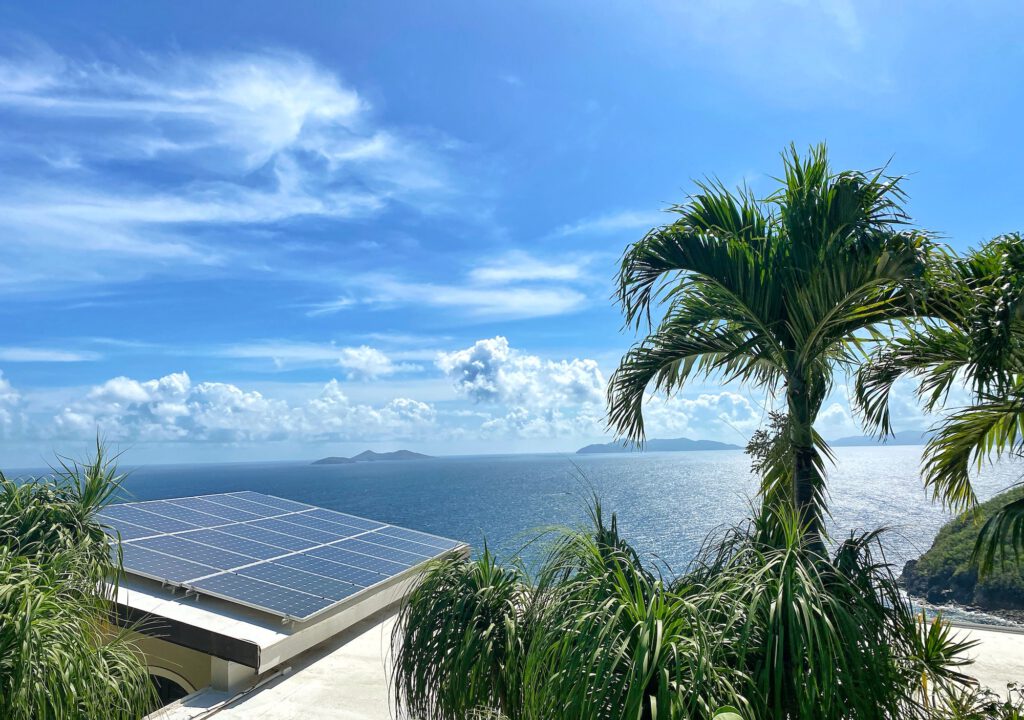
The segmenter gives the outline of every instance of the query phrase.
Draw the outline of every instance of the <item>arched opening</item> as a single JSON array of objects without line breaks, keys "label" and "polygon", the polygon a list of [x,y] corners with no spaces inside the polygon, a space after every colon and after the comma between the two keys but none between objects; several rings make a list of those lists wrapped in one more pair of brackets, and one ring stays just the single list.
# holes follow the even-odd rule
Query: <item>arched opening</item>
[{"label": "arched opening", "polygon": [[176,701],[194,692],[194,688],[182,677],[176,673],[163,668],[149,667],[149,673],[150,679],[156,690],[157,695],[161,707]]}]

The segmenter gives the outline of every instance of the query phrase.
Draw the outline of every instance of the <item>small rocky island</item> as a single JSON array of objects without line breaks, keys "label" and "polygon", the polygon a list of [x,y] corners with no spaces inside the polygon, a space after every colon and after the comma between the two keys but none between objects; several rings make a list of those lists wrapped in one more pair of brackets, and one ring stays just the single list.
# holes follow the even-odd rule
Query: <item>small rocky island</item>
[{"label": "small rocky island", "polygon": [[1002,567],[996,559],[996,566],[988,576],[980,578],[970,559],[980,529],[986,519],[996,510],[1010,501],[1024,497],[1024,488],[1015,488],[980,505],[981,520],[972,516],[954,518],[941,528],[930,549],[918,559],[907,562],[903,570],[902,579],[909,594],[935,604],[955,604],[1001,616],[1018,622],[1024,620],[1024,566],[1015,564],[1011,554]]},{"label": "small rocky island", "polygon": [[365,462],[400,461],[411,460],[432,459],[432,456],[405,450],[380,453],[371,450],[367,450],[353,457],[330,456],[313,462],[312,465],[326,465],[349,464]]},{"label": "small rocky island", "polygon": [[[650,439],[644,443],[642,450],[653,452],[682,451],[699,451],[740,449],[739,446],[710,440],[694,440],[687,438],[677,438],[673,439]],[[633,443],[625,441],[618,441],[601,444],[592,444],[579,449],[576,454],[598,454],[634,452],[640,449]]]}]

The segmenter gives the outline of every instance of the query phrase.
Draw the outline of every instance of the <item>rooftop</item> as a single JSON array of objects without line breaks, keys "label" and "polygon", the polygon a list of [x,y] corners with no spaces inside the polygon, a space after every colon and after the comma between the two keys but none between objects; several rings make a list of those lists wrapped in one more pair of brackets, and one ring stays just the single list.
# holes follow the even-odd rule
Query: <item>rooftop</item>
[{"label": "rooftop", "polygon": [[[327,642],[295,658],[287,666],[288,672],[273,676],[261,686],[237,696],[208,689],[167,710],[160,720],[200,720],[216,710],[218,720],[388,720],[392,717],[389,688],[390,668],[388,657],[395,616],[385,611],[365,620]],[[984,685],[1004,695],[1008,683],[1024,679],[1024,632],[970,626],[957,628],[957,632],[980,643],[970,655],[976,660],[967,673]]]}]

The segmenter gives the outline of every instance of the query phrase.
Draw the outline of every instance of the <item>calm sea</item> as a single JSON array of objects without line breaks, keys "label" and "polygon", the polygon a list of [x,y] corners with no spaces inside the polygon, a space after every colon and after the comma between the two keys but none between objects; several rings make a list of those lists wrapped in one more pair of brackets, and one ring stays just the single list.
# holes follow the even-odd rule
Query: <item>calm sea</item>
[{"label": "calm sea", "polygon": [[[617,512],[621,531],[645,557],[674,571],[683,570],[707,535],[747,517],[756,485],[749,471],[749,460],[740,450],[602,455],[523,455],[446,457],[425,460],[329,466],[295,462],[154,466],[132,467],[125,488],[129,499],[144,500],[243,490],[263,492],[458,539],[479,549],[485,540],[500,556],[509,557],[548,526],[576,526],[585,521],[585,501],[592,491],[600,497],[607,512]],[[949,515],[929,500],[918,475],[920,446],[835,448],[838,460],[829,477],[833,535],[839,537],[852,531],[888,527],[885,543],[888,559],[898,566],[924,552]],[[984,499],[1016,482],[1024,470],[1019,464],[1005,464],[985,470],[975,483]]]}]

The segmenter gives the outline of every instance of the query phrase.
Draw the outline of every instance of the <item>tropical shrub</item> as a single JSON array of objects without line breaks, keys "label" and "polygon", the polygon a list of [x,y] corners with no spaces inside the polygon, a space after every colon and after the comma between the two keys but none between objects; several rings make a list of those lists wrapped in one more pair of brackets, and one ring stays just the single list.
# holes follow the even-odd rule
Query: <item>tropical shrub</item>
[{"label": "tropical shrub", "polygon": [[119,562],[94,514],[116,493],[120,479],[100,448],[94,461],[83,465],[65,464],[51,477],[16,482],[0,474],[0,708],[2,717],[12,720],[103,718],[135,720],[155,705],[155,695],[147,671],[126,632],[110,627],[111,584],[119,575]]},{"label": "tropical shrub", "polygon": [[877,560],[878,533],[852,537],[827,556],[812,549],[793,509],[768,508],[758,519],[707,545],[692,566],[681,576],[667,580],[648,568],[618,533],[614,516],[606,526],[598,505],[590,531],[564,531],[550,547],[542,568],[533,578],[518,568],[502,570],[488,551],[474,560],[449,559],[433,565],[401,609],[394,633],[394,695],[399,711],[419,720],[449,720],[480,716],[522,720],[711,718],[729,711],[749,720],[767,718],[927,718],[940,695],[967,682],[959,655],[970,646],[957,640],[939,619],[928,623],[913,614],[888,566]]}]

